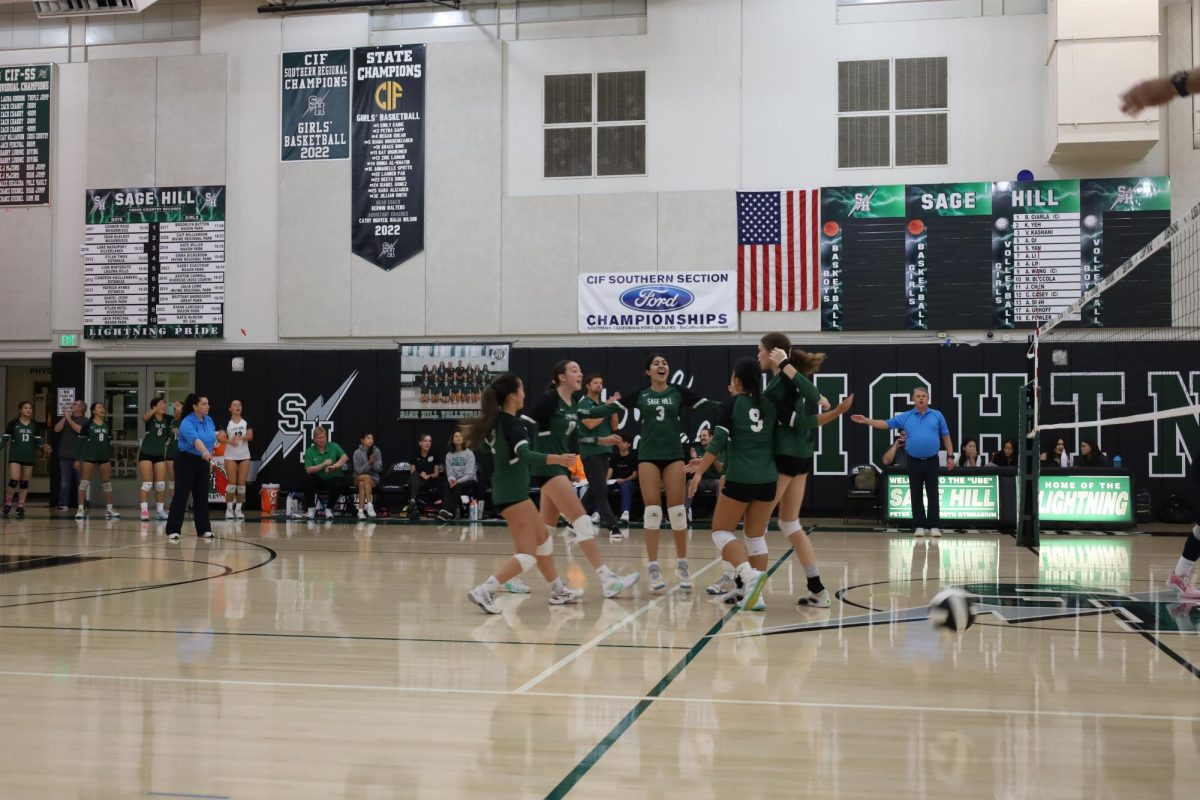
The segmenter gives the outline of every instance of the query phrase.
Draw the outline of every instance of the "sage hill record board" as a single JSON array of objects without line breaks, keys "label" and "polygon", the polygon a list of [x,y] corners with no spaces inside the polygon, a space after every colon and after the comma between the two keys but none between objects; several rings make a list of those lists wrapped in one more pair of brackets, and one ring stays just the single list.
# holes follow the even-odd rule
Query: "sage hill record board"
[{"label": "sage hill record board", "polygon": [[218,338],[223,336],[225,252],[225,186],[195,186],[87,190],[84,241],[81,250],[84,261],[84,338],[107,339]]},{"label": "sage hill record board", "polygon": [[[1161,177],[1009,182],[831,187],[821,189],[822,329],[828,331],[998,329],[1028,328],[1056,316],[1167,227],[1170,221],[1170,179]],[[1086,307],[1075,324],[1093,327],[1151,327],[1171,325],[1170,250],[1164,247],[1127,278],[1129,292],[1112,292]]]}]

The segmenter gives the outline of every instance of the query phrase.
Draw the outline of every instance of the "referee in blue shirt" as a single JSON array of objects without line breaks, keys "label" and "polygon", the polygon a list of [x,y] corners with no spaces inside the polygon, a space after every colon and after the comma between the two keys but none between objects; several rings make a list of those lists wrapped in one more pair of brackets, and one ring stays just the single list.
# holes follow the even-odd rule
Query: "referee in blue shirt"
[{"label": "referee in blue shirt", "polygon": [[[860,414],[852,416],[852,421],[879,429],[902,429],[906,435],[905,449],[916,538],[923,537],[928,527],[930,536],[939,538],[939,501],[937,480],[939,471],[939,443],[947,451],[947,470],[954,468],[954,451],[947,424],[941,412],[929,407],[929,392],[923,387],[916,387],[912,393],[913,408],[886,420],[874,420]],[[923,500],[923,488],[928,497],[928,513]]]},{"label": "referee in blue shirt", "polygon": [[189,498],[192,498],[194,519],[198,538],[213,539],[209,516],[208,495],[212,456],[216,443],[215,425],[209,414],[209,401],[207,397],[189,394],[182,404],[181,421],[178,436],[178,453],[175,458],[175,492],[173,496],[166,528],[169,541],[178,541]]}]

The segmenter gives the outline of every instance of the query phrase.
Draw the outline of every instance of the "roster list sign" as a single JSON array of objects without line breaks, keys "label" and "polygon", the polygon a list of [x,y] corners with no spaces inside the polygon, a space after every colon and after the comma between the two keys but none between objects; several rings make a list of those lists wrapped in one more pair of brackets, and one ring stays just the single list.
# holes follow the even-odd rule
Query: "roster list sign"
[{"label": "roster list sign", "polygon": [[84,337],[96,339],[220,338],[223,334],[225,250],[225,186],[88,189],[86,201],[85,240],[81,250],[84,261]]},{"label": "roster list sign", "polygon": [[52,64],[0,67],[0,206],[44,205],[49,203],[50,143],[52,88]]},{"label": "roster list sign", "polygon": [[1006,317],[997,316],[996,320],[1002,327],[1040,322],[1055,317],[1078,299],[1092,280],[1084,271],[1080,256],[1080,189],[1078,180],[1056,180],[1003,183],[996,183],[993,201],[994,222],[993,226],[994,282],[996,298],[1004,300],[999,309],[1004,311],[1006,302],[1012,302],[1011,324]]},{"label": "roster list sign", "polygon": [[355,48],[353,65],[351,161],[352,165],[351,236],[353,253],[385,270],[391,270],[423,250],[424,230],[424,131],[426,46],[410,45]]}]

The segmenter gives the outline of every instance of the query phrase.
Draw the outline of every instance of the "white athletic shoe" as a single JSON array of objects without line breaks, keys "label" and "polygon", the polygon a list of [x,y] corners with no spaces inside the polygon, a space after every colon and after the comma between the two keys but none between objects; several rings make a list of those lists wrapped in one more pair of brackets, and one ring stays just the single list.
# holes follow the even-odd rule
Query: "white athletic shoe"
[{"label": "white athletic shoe", "polygon": [[140,509],[140,521],[144,522],[148,522],[150,518],[148,509]]},{"label": "white athletic shoe", "polygon": [[307,509],[306,518],[309,520],[315,520],[317,511],[315,507]]},{"label": "white athletic shoe", "polygon": [[679,562],[677,568],[677,572],[679,580],[679,586],[683,589],[689,589],[693,588],[693,582],[690,574],[689,565],[685,562]]},{"label": "white athletic shoe", "polygon": [[225,521],[232,521],[236,518],[235,513],[231,504],[227,504],[226,512],[224,517]]},{"label": "white athletic shoe", "polygon": [[920,538],[924,537],[926,532],[924,528],[919,527],[915,529],[914,534],[915,538]]},{"label": "white athletic shoe", "polygon": [[620,527],[615,525],[610,528],[609,535],[609,540],[614,543],[622,541],[624,538],[624,534]]},{"label": "white athletic shoe", "polygon": [[634,572],[624,575],[614,575],[611,579],[604,583],[603,591],[606,598],[614,598],[626,589],[634,585],[640,579],[640,573]]},{"label": "white athletic shoe", "polygon": [[177,531],[172,533],[168,533],[167,536],[168,541],[172,542],[176,542],[176,543],[180,541],[180,535]]},{"label": "white athletic shoe", "polygon": [[562,605],[576,603],[582,597],[582,592],[571,588],[564,585],[561,590],[556,590],[552,589],[548,599],[549,605]]},{"label": "white athletic shoe", "polygon": [[333,508],[326,508],[324,511],[324,518],[327,520],[333,520],[334,516]]},{"label": "white athletic shoe", "polygon": [[242,508],[240,504],[235,508],[234,516],[238,520],[244,520],[245,516]]},{"label": "white athletic shoe", "polygon": [[377,514],[373,506],[373,503],[367,503],[366,508],[366,513],[368,518],[376,518]]},{"label": "white athletic shoe", "polygon": [[468,599],[472,601],[488,614],[497,614],[501,613],[501,609],[495,604],[493,594],[481,585],[471,590],[467,595]]},{"label": "white athletic shoe", "polygon": [[761,610],[766,606],[762,601],[762,591],[769,576],[766,571],[755,571],[752,578],[747,584],[745,588],[745,595],[740,604],[741,608],[752,610]]},{"label": "white athletic shoe", "polygon": [[736,584],[732,575],[722,575],[718,582],[710,586],[706,587],[706,593],[715,596],[728,594],[736,589]]},{"label": "white athletic shoe", "polygon": [[120,518],[120,514],[112,509],[106,509],[105,516],[106,520],[112,520]]},{"label": "white athletic shoe", "polygon": [[620,521],[626,523],[630,521],[630,511],[622,511],[620,517]]},{"label": "white athletic shoe", "polygon": [[506,582],[502,585],[505,591],[516,594],[528,594],[531,590],[518,576]]},{"label": "white athletic shoe", "polygon": [[797,606],[815,608],[829,608],[831,604],[829,592],[826,588],[817,593],[809,593],[797,599]]},{"label": "white athletic shoe", "polygon": [[366,520],[366,514],[364,509],[360,508],[357,513],[357,518],[360,520]]},{"label": "white athletic shoe", "polygon": [[590,517],[593,524],[599,524],[601,520],[600,514],[597,512],[593,512]]},{"label": "white athletic shoe", "polygon": [[81,520],[86,518],[86,512],[85,507],[81,505],[77,509],[74,519]]},{"label": "white athletic shoe", "polygon": [[934,527],[929,529],[929,535],[934,538],[941,538],[941,533],[940,528]]},{"label": "white athletic shoe", "polygon": [[169,519],[169,515],[168,512],[162,509],[158,509],[156,512],[156,519],[159,521],[165,521]]},{"label": "white athletic shoe", "polygon": [[658,564],[656,563],[650,566],[648,571],[651,591],[660,591],[667,587],[667,583]]}]

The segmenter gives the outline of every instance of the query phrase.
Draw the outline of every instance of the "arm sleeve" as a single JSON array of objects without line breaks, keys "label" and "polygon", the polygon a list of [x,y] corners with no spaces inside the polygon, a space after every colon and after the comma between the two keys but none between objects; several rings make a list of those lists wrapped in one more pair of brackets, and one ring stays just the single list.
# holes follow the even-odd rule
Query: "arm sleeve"
[{"label": "arm sleeve", "polygon": [[680,386],[677,387],[686,406],[695,410],[718,408],[721,404],[703,397],[688,387]]},{"label": "arm sleeve", "polygon": [[792,383],[801,397],[810,402],[818,403],[820,399],[820,393],[816,386],[805,376],[798,372],[792,380]]},{"label": "arm sleeve", "polygon": [[500,418],[500,426],[514,456],[527,464],[542,465],[546,464],[546,454],[533,450],[529,444],[527,434],[523,425],[511,416],[503,414]]},{"label": "arm sleeve", "polygon": [[939,428],[939,436],[949,436],[949,431],[948,426],[944,417],[940,412],[938,412]]},{"label": "arm sleeve", "polygon": [[15,419],[9,422],[4,431],[4,435],[8,437],[13,437],[15,434],[15,429],[17,422]]},{"label": "arm sleeve", "polygon": [[[179,439],[180,443],[189,447],[194,447],[194,441],[200,437],[192,418],[190,416],[181,421]],[[90,422],[88,427],[90,428]]]},{"label": "arm sleeve", "polygon": [[713,428],[713,439],[707,452],[711,452],[717,460],[725,453],[732,424],[733,410],[736,398],[731,397],[720,404],[716,419]]},{"label": "arm sleeve", "polygon": [[589,407],[581,407],[577,408],[577,413],[580,418],[586,418],[590,419],[601,418],[605,418],[613,414],[620,414],[623,408],[617,403],[610,402],[605,404],[595,404]]},{"label": "arm sleeve", "polygon": [[890,429],[902,428],[904,422],[907,417],[908,412],[902,412],[902,413],[894,416],[887,420],[887,424]]}]

